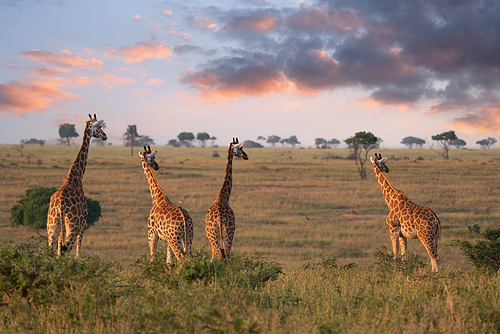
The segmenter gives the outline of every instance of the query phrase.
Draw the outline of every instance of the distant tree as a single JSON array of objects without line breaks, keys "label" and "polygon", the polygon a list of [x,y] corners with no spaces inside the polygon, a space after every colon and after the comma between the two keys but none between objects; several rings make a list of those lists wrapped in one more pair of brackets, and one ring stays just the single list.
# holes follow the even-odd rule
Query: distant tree
[{"label": "distant tree", "polygon": [[287,144],[293,145],[292,146],[292,147],[296,147],[294,146],[300,144],[300,143],[295,135],[293,135],[291,136],[287,139]]},{"label": "distant tree", "polygon": [[23,157],[24,156],[23,151],[23,150],[25,146],[22,142],[20,145],[14,145],[12,148],[19,152],[21,157]]},{"label": "distant tree", "polygon": [[[36,186],[26,190],[24,196],[10,209],[11,217],[11,221],[16,225],[20,225],[29,226],[36,229],[46,228],[47,215],[49,207],[51,195],[57,190],[54,186],[49,188],[45,187]],[[87,223],[89,226],[94,224],[101,217],[101,208],[98,201],[87,198],[86,197],[88,213]]]},{"label": "distant tree", "polygon": [[486,139],[484,139],[476,142],[477,145],[481,145],[479,146],[483,149],[488,149],[496,143],[497,141],[495,138],[489,137]]},{"label": "distant tree", "polygon": [[266,142],[272,144],[270,145],[275,146],[275,144],[280,142],[281,138],[281,137],[275,135],[271,135],[270,137],[269,135],[266,141]]},{"label": "distant tree", "polygon": [[449,159],[448,151],[451,149],[452,143],[454,140],[458,139],[454,131],[449,131],[443,133],[432,136],[432,140],[436,141],[442,147],[444,151],[442,155],[445,159]]},{"label": "distant tree", "polygon": [[126,147],[130,146],[131,148],[131,156],[134,156],[133,148],[136,140],[139,136],[137,132],[137,126],[135,125],[128,125],[126,132],[123,135],[123,140]]},{"label": "distant tree", "polygon": [[181,132],[177,137],[181,144],[187,147],[189,147],[193,146],[192,143],[192,142],[195,138],[192,132]]},{"label": "distant tree", "polygon": [[38,144],[42,146],[44,146],[44,145],[46,141],[44,140],[40,140],[33,138],[32,138],[28,140],[21,140],[21,144],[33,145]]},{"label": "distant tree", "polygon": [[335,149],[340,143],[340,141],[334,138],[327,142],[328,145],[332,145]]},{"label": "distant tree", "polygon": [[181,147],[181,144],[175,139],[171,139],[167,144],[167,146],[177,147]]},{"label": "distant tree", "polygon": [[66,140],[67,147],[68,145],[69,147],[72,138],[78,137],[80,135],[76,132],[75,128],[75,124],[66,123],[59,125],[59,133],[61,140]]},{"label": "distant tree", "polygon": [[214,145],[215,140],[217,140],[217,137],[213,136],[209,139],[212,141],[212,148]]},{"label": "distant tree", "polygon": [[262,136],[258,136],[256,140],[261,141],[265,141],[266,139],[266,138]]},{"label": "distant tree", "polygon": [[454,140],[451,142],[452,146],[453,146],[458,149],[462,148],[466,146],[466,142],[464,140],[457,138],[458,139]]},{"label": "distant tree", "polygon": [[144,146],[148,146],[155,145],[155,143],[153,139],[146,135],[142,135],[144,136],[138,136],[138,137],[135,141],[136,146],[140,147]]},{"label": "distant tree", "polygon": [[206,141],[211,139],[210,135],[208,133],[204,132],[202,133],[198,133],[196,137],[197,140],[201,143],[202,147],[205,147],[205,143]]},{"label": "distant tree", "polygon": [[322,149],[327,148],[327,141],[323,138],[315,138],[315,144],[317,148],[321,148]]},{"label": "distant tree", "polygon": [[426,141],[417,137],[409,136],[402,139],[401,144],[407,145],[406,146],[411,149],[414,145],[416,147],[422,148],[422,145],[425,144]]},{"label": "distant tree", "polygon": [[263,148],[263,144],[262,146],[261,144],[250,140],[246,140],[245,142],[244,140],[244,147],[247,148]]},{"label": "distant tree", "polygon": [[378,138],[370,132],[366,132],[358,132],[353,136],[345,140],[344,141],[351,152],[351,156],[355,159],[359,174],[361,179],[365,179],[367,174],[364,165],[368,159],[368,155],[369,151],[373,149],[378,147],[379,138]]}]

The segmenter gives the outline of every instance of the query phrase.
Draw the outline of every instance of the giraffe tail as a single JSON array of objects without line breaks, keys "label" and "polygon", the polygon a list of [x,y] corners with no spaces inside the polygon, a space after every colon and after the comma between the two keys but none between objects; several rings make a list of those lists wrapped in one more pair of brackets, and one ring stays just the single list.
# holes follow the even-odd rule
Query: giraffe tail
[{"label": "giraffe tail", "polygon": [[60,219],[59,219],[61,226],[60,231],[62,243],[61,241],[61,253],[67,251],[66,238],[66,234],[65,213],[61,210],[59,211]]},{"label": "giraffe tail", "polygon": [[222,258],[226,260],[227,259],[226,257],[225,246],[223,233],[222,224],[220,218],[219,219],[219,229],[220,237],[221,249]]}]

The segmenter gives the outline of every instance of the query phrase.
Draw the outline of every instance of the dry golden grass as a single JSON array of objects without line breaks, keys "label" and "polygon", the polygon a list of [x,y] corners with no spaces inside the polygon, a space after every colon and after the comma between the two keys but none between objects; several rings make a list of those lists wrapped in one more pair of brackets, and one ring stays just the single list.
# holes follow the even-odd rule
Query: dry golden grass
[{"label": "dry golden grass", "polygon": [[[367,180],[359,179],[354,161],[342,159],[326,159],[332,156],[348,156],[345,149],[318,150],[314,149],[265,148],[247,150],[249,161],[235,161],[233,171],[234,180],[231,204],[236,216],[235,251],[264,254],[288,267],[294,267],[303,263],[306,258],[337,256],[341,263],[355,262],[364,265],[374,263],[373,252],[381,246],[392,247],[385,221],[388,210],[369,164]],[[500,180],[500,150],[451,150],[449,161],[445,161],[432,150],[377,150],[384,156],[388,156],[389,177],[395,187],[403,191],[415,203],[432,208],[440,216],[442,227],[442,239],[439,245],[439,253],[444,266],[468,266],[457,248],[446,246],[454,238],[475,238],[466,228],[477,223],[483,228],[499,224]],[[84,182],[85,195],[100,202],[102,209],[102,218],[86,232],[83,241],[83,251],[89,254],[96,252],[105,253],[107,258],[126,264],[131,263],[141,255],[149,253],[146,222],[151,204],[149,189],[137,154],[131,157],[129,148],[108,146],[104,147],[91,146]],[[221,187],[225,166],[226,148],[174,148],[155,145],[160,170],[156,174],[163,189],[172,202],[179,203],[190,212],[194,222],[194,247],[210,247],[204,232],[203,217]],[[28,228],[11,226],[9,209],[24,195],[26,189],[33,186],[59,187],[80,146],[29,146],[24,149],[25,157],[20,157],[11,145],[0,145],[0,243],[23,241],[35,232]],[[416,251],[428,260],[425,250],[418,240],[410,240],[409,251]],[[221,157],[213,158],[214,151]]]}]

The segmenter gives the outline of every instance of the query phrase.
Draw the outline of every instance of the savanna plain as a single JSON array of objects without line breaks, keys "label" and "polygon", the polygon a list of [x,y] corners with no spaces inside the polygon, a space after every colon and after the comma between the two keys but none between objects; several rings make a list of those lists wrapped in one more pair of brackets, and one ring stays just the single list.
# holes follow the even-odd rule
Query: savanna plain
[{"label": "savanna plain", "polygon": [[382,149],[371,151],[388,158],[389,180],[415,203],[432,208],[440,218],[442,231],[438,248],[442,271],[431,274],[430,260],[420,240],[408,240],[410,259],[406,262],[393,262],[391,244],[385,220],[388,210],[369,162],[366,179],[360,179],[354,161],[345,159],[349,153],[346,149],[284,148],[245,149],[250,160],[236,160],[233,165],[233,186],[230,203],[236,217],[236,232],[229,264],[210,260],[210,246],[204,232],[203,216],[222,185],[227,147],[183,148],[156,146],[157,179],[170,200],[188,210],[194,222],[193,254],[183,266],[166,267],[164,249],[150,264],[146,222],[151,206],[151,197],[136,149],[114,146],[91,146],[83,183],[86,196],[100,202],[103,217],[85,232],[82,248],[85,255],[78,259],[71,255],[56,259],[32,228],[12,225],[9,209],[33,186],[59,187],[80,146],[27,146],[22,157],[9,145],[0,145],[0,241],[2,274],[0,305],[0,331],[22,333],[138,333],[454,333],[500,333],[500,275],[477,272],[451,241],[457,239],[475,242],[478,236],[467,227],[478,226],[482,229],[500,225],[500,150],[450,150],[450,160],[443,160],[436,149]]}]

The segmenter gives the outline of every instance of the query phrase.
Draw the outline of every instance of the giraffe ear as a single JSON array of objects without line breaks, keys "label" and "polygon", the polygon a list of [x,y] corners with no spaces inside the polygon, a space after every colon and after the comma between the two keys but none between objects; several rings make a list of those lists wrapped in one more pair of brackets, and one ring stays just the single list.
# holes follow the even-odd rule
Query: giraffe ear
[{"label": "giraffe ear", "polygon": [[375,162],[373,158],[374,157],[370,157],[371,164],[372,163],[374,163]]},{"label": "giraffe ear", "polygon": [[152,151],[150,155],[153,157],[155,157],[155,156],[157,153],[157,151],[153,151],[153,153]]},{"label": "giraffe ear", "polygon": [[380,162],[383,163],[385,163],[387,160],[387,158],[382,158]]}]

